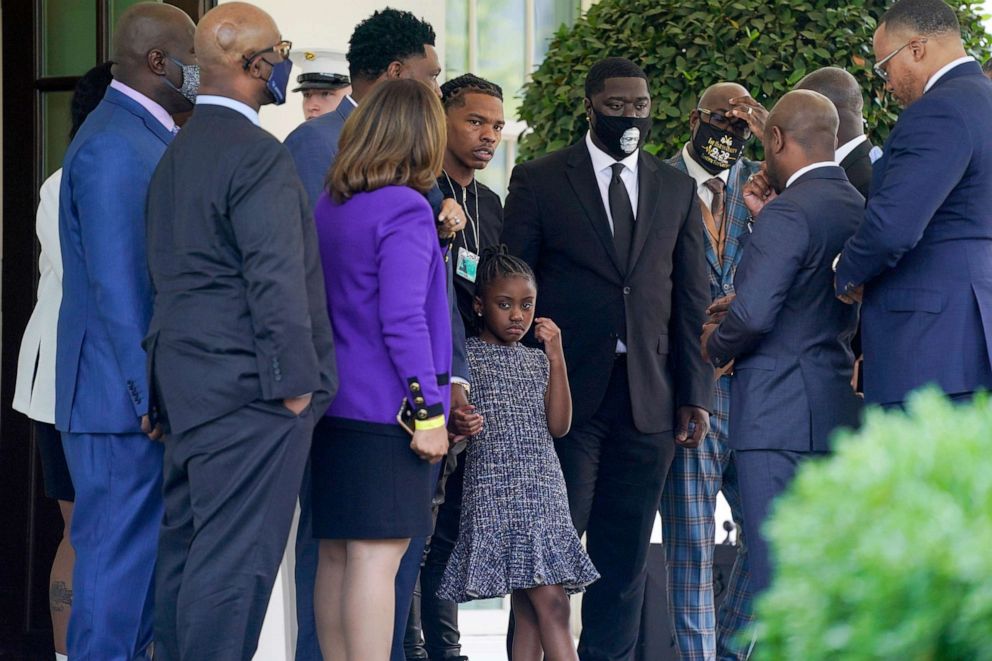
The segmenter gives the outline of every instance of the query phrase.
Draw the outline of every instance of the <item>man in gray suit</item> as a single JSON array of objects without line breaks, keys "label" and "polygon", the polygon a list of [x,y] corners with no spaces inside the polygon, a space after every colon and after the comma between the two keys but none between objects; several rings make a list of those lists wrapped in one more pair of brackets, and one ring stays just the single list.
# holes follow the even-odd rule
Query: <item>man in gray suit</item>
[{"label": "man in gray suit", "polygon": [[833,160],[838,117],[832,102],[818,93],[804,90],[786,93],[768,117],[764,139],[770,188],[752,182],[745,187],[745,201],[756,220],[735,277],[736,296],[726,312],[717,312],[704,327],[702,340],[704,355],[716,368],[726,368],[733,360],[729,442],[735,451],[751,573],[751,592],[756,595],[768,586],[771,573],[767,545],[761,529],[772,501],[789,485],[800,462],[830,451],[830,436],[836,428],[858,424],[861,404],[850,387],[854,358],[849,344],[857,325],[858,309],[835,300],[831,264],[847,239],[856,231],[863,214],[863,199]]},{"label": "man in gray suit", "polygon": [[258,107],[284,101],[290,71],[289,42],[283,41],[271,16],[251,5],[232,1],[207,12],[197,28],[194,43],[203,79],[193,115],[163,157],[151,183],[148,202],[149,267],[156,293],[153,316],[146,344],[158,405],[169,427],[165,442],[164,515],[159,544],[156,593],[156,659],[249,660],[255,651],[271,590],[286,544],[314,426],[336,391],[335,357],[315,231],[306,197],[286,148],[259,126]]}]

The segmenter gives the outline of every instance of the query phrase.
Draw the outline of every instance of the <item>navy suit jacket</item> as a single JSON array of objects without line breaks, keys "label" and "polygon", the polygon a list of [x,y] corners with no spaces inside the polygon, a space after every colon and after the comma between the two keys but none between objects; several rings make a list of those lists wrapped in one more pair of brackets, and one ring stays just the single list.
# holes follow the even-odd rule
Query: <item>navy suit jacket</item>
[{"label": "navy suit jacket", "polygon": [[[347,98],[332,112],[304,122],[288,135],[284,142],[295,162],[298,174],[309,197],[311,209],[315,208],[318,200],[325,187],[326,177],[337,156],[340,133],[345,122],[356,107]],[[453,283],[452,258],[447,259],[448,283],[448,294],[451,311],[451,328],[453,344],[452,375],[470,381],[465,353],[465,329],[458,309]],[[443,198],[440,189],[436,186],[428,196],[436,218]]]},{"label": "navy suit jacket", "polygon": [[145,355],[141,344],[151,317],[153,295],[146,260],[145,205],[150,178],[173,135],[141,105],[111,87],[71,142],[64,160],[59,209],[59,231],[64,271],[63,294],[58,324],[56,370],[56,426],[63,431],[82,433],[139,433],[141,416],[147,413],[149,399]]},{"label": "navy suit jacket", "polygon": [[832,263],[837,253],[857,228],[863,215],[864,201],[839,167],[829,166],[806,172],[760,212],[735,277],[736,298],[719,328],[708,342],[709,357],[718,368],[735,358],[735,371],[731,385],[730,447],[740,450],[828,451],[830,433],[839,426],[856,426],[862,403],[850,387],[854,357],[849,345],[858,323],[858,309],[834,298]]},{"label": "navy suit jacket", "polygon": [[845,246],[837,270],[837,291],[864,283],[862,339],[866,367],[865,396],[872,403],[893,404],[904,400],[909,392],[928,383],[937,383],[947,394],[964,394],[992,386],[992,194],[992,85],[976,62],[968,62],[949,70],[930,90],[903,112],[884,145],[884,155],[874,164],[872,185],[862,225]]}]

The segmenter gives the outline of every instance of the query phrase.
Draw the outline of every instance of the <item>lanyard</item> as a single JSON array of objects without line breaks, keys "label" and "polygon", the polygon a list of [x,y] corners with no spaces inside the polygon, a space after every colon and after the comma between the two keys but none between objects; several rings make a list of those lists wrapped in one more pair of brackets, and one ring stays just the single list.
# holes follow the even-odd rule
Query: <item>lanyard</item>
[{"label": "lanyard", "polygon": [[[467,201],[467,187],[462,187],[462,206],[468,220],[468,224],[472,229],[475,240],[476,254],[481,253],[480,234],[479,219],[480,221],[479,206],[479,199],[477,181],[473,176],[473,192],[475,196],[475,218],[469,213]],[[454,184],[446,172],[442,170],[447,182],[453,193],[455,192]],[[466,237],[466,248],[468,248],[468,242]]]}]

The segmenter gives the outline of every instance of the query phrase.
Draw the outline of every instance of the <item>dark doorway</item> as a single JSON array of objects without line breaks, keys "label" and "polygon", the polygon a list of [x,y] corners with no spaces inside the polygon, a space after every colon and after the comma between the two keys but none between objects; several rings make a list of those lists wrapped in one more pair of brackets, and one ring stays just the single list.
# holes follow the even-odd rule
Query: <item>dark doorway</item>
[{"label": "dark doorway", "polygon": [[[48,603],[48,574],[61,533],[61,519],[56,502],[44,498],[35,442],[28,419],[11,409],[20,341],[35,302],[38,272],[38,245],[34,234],[39,185],[61,165],[70,125],[69,102],[78,77],[93,66],[110,58],[113,23],[122,11],[139,0],[4,0],[2,19],[2,95],[3,101],[2,272],[0,352],[0,660],[53,659]],[[197,20],[217,0],[169,0]]]}]

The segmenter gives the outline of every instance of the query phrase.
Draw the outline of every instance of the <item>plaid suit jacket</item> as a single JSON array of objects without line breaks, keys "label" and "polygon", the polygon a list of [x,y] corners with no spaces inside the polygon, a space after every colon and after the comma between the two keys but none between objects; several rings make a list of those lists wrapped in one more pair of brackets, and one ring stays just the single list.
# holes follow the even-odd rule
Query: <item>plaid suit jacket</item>
[{"label": "plaid suit jacket", "polygon": [[[749,232],[748,226],[751,216],[743,201],[743,188],[748,178],[760,169],[760,163],[741,158],[730,170],[726,190],[725,212],[728,223],[727,236],[722,263],[718,263],[715,250],[706,232],[706,256],[712,301],[734,292],[733,279],[742,254],[743,243]],[[730,400],[730,377],[722,376],[715,385],[710,437],[720,442],[726,442],[727,438]],[[681,149],[677,155],[665,162],[684,173],[688,173]]]}]

